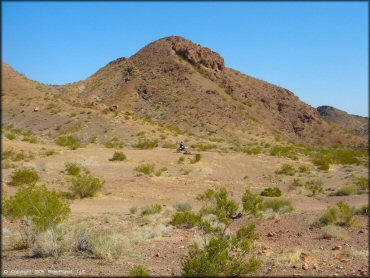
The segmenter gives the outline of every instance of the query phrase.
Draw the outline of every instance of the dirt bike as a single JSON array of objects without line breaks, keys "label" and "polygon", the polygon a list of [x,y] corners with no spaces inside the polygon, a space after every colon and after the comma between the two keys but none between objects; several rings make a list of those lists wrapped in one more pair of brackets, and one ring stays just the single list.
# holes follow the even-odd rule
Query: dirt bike
[{"label": "dirt bike", "polygon": [[178,153],[183,152],[183,154],[187,155],[191,155],[192,153],[188,150],[186,149],[188,148],[179,148],[181,147],[177,148],[176,152]]}]

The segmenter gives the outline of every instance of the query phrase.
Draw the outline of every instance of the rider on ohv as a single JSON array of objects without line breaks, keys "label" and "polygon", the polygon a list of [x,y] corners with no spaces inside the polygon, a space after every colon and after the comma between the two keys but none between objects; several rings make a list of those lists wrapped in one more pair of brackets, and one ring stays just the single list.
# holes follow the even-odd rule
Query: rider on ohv
[{"label": "rider on ohv", "polygon": [[185,151],[185,146],[183,142],[181,141],[178,149],[180,150],[178,151]]}]

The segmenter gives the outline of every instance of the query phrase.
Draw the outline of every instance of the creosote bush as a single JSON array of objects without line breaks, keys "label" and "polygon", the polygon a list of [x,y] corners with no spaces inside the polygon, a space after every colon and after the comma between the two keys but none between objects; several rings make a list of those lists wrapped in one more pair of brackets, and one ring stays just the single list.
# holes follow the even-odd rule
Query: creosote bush
[{"label": "creosote bush", "polygon": [[329,208],[328,211],[312,224],[312,226],[317,227],[322,227],[330,224],[334,225],[343,226],[348,226],[346,227],[353,226],[355,223],[354,214],[355,210],[346,203],[344,202],[338,202],[337,205]]},{"label": "creosote bush", "polygon": [[276,199],[272,199],[264,200],[260,209],[265,211],[270,209],[271,210],[280,214],[289,212],[293,211],[293,207],[289,200],[282,199],[278,198]]},{"label": "creosote bush", "polygon": [[77,176],[79,176],[81,172],[81,165],[77,163],[65,163],[65,170],[68,175]]},{"label": "creosote bush", "polygon": [[119,140],[119,139],[115,137],[111,139],[112,140],[107,141],[104,143],[105,147],[110,148],[114,148],[118,149],[119,148],[123,148],[124,144],[124,143]]},{"label": "creosote bush", "polygon": [[276,171],[275,173],[278,174],[282,174],[286,175],[293,176],[295,175],[296,171],[294,167],[288,164],[283,164],[285,165],[282,165],[281,169]]},{"label": "creosote bush", "polygon": [[256,194],[254,194],[248,189],[246,189],[242,197],[242,199],[243,211],[247,213],[248,214],[256,216],[258,214],[262,207],[263,199]]},{"label": "creosote bush", "polygon": [[184,211],[182,212],[177,212],[174,214],[170,223],[171,225],[182,228],[192,228],[196,226],[199,226],[201,222],[201,216],[195,214],[189,211]]},{"label": "creosote bush", "polygon": [[193,206],[189,203],[184,201],[177,201],[174,206],[175,210],[179,212],[191,211],[192,207]]},{"label": "creosote bush", "polygon": [[125,154],[123,152],[115,151],[112,158],[109,160],[114,161],[123,161],[127,160],[127,158]]},{"label": "creosote bush", "polygon": [[155,168],[155,164],[153,163],[146,163],[148,164],[144,164],[137,166],[134,170],[145,175],[152,175],[154,171]]},{"label": "creosote bush", "polygon": [[158,139],[152,140],[151,140],[144,138],[139,138],[139,141],[132,147],[139,149],[152,149],[156,147],[158,147]]},{"label": "creosote bush", "polygon": [[159,213],[162,211],[162,205],[158,204],[153,204],[153,205],[145,207],[142,209],[141,214],[142,216],[147,215]]},{"label": "creosote bush", "polygon": [[369,190],[369,185],[370,187],[368,177],[362,176],[361,177],[357,177],[355,181],[355,185],[359,187],[362,190]]},{"label": "creosote bush", "polygon": [[191,163],[194,164],[200,161],[202,157],[201,154],[198,153],[197,155],[196,153],[194,159],[191,160]]},{"label": "creosote bush", "polygon": [[306,181],[305,185],[304,185],[306,189],[310,190],[311,191],[313,196],[318,194],[320,193],[324,193],[323,182],[320,180],[309,180],[311,181]]},{"label": "creosote bush", "polygon": [[81,144],[77,137],[73,136],[59,136],[55,141],[57,145],[63,146],[67,147],[72,150],[76,150],[76,149],[81,147]]},{"label": "creosote bush", "polygon": [[104,181],[100,179],[87,174],[85,175],[76,177],[71,180],[72,182],[70,189],[74,197],[83,198],[88,197],[92,197],[103,187]]},{"label": "creosote bush", "polygon": [[19,169],[14,171],[11,176],[11,180],[9,184],[13,186],[31,185],[35,185],[39,179],[39,176],[37,172],[33,169],[32,168],[28,169],[24,168],[26,169]]},{"label": "creosote bush", "polygon": [[344,185],[331,195],[336,196],[347,196],[352,195],[357,193],[357,188],[351,185]]},{"label": "creosote bush", "polygon": [[270,197],[280,197],[282,195],[282,191],[279,188],[275,187],[271,187],[264,189],[260,194],[261,196]]},{"label": "creosote bush", "polygon": [[144,266],[140,265],[135,265],[130,271],[130,276],[133,277],[150,277],[150,272]]}]

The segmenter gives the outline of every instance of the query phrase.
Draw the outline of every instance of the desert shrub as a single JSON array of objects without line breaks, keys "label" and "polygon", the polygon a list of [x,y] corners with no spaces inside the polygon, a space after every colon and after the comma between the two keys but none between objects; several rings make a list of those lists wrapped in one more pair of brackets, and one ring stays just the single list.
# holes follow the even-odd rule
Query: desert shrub
[{"label": "desert shrub", "polygon": [[242,199],[243,211],[249,214],[253,215],[257,215],[259,212],[261,208],[263,200],[262,198],[257,195],[259,194],[254,194],[248,189],[246,189],[242,197]]},{"label": "desert shrub", "polygon": [[196,149],[199,151],[206,151],[217,148],[217,145],[213,144],[201,143],[198,143],[191,145],[191,148]]},{"label": "desert shrub", "polygon": [[304,165],[300,165],[298,169],[299,172],[302,173],[309,173],[310,172],[310,168],[308,166]]},{"label": "desert shrub", "polygon": [[31,185],[35,185],[39,179],[39,176],[37,172],[33,169],[32,168],[28,169],[24,168],[25,169],[20,169],[13,171],[12,175],[11,176],[11,181],[8,183],[13,186]]},{"label": "desert shrub", "polygon": [[192,209],[192,205],[190,203],[183,201],[177,201],[174,206],[174,209],[175,207],[176,211],[181,212],[190,211]]},{"label": "desert shrub", "polygon": [[255,226],[251,224],[238,230],[236,234],[228,238],[224,236],[213,237],[202,247],[195,243],[189,248],[188,254],[182,264],[183,276],[214,276],[241,276],[256,272],[259,268],[262,262],[250,256],[248,256],[252,248],[257,237],[255,233]]},{"label": "desert shrub", "polygon": [[83,198],[88,197],[92,197],[103,187],[104,181],[100,179],[87,174],[84,174],[86,175],[76,177],[71,180],[72,182],[70,189],[74,197]]},{"label": "desert shrub", "polygon": [[136,213],[138,209],[138,207],[136,206],[134,206],[129,209],[129,210],[131,214],[136,214]]},{"label": "desert shrub", "polygon": [[142,209],[141,214],[142,216],[147,215],[159,213],[162,211],[162,205],[158,204],[153,204],[153,205],[145,207]]},{"label": "desert shrub", "polygon": [[81,172],[81,165],[77,163],[73,163],[69,162],[70,163],[65,163],[65,170],[68,175],[77,176],[79,176]]},{"label": "desert shrub", "polygon": [[208,204],[201,209],[201,215],[209,214],[213,214],[217,216],[220,221],[228,225],[231,217],[235,215],[239,207],[237,203],[233,200],[229,198],[229,192],[224,188],[220,188],[216,190],[210,189],[206,190],[203,194],[199,194],[196,199],[208,202]]},{"label": "desert shrub", "polygon": [[365,215],[369,216],[370,214],[370,206],[368,203],[367,205],[363,205],[363,206],[356,210],[355,209],[355,214],[358,215]]},{"label": "desert shrub", "polygon": [[24,136],[22,140],[23,141],[24,141],[34,144],[38,143],[38,138],[34,135],[27,135],[29,136]]},{"label": "desert shrub", "polygon": [[180,157],[178,161],[179,164],[184,163],[185,159],[184,157]]},{"label": "desert shrub", "polygon": [[104,145],[105,147],[110,148],[123,148],[124,144],[124,143],[119,140],[119,139],[115,137],[110,140],[105,142]]},{"label": "desert shrub", "polygon": [[57,226],[54,231],[52,230],[48,230],[38,233],[34,234],[30,243],[31,250],[34,257],[51,257],[49,256],[60,257],[64,252],[68,251],[69,245],[66,238],[67,230]]},{"label": "desert shrub", "polygon": [[292,185],[294,187],[300,187],[304,186],[304,183],[298,178],[296,179],[294,179]]},{"label": "desert shrub", "polygon": [[46,150],[45,154],[46,156],[50,156],[56,154],[56,151],[53,149],[48,149],[50,150]]},{"label": "desert shrub", "polygon": [[158,139],[152,140],[151,140],[144,138],[139,138],[139,141],[134,145],[132,146],[138,149],[152,149],[158,146]]},{"label": "desert shrub", "polygon": [[271,210],[280,214],[290,212],[294,209],[290,201],[283,199],[271,199],[267,200],[264,200],[261,206],[261,210],[265,211],[267,210]]},{"label": "desert shrub", "polygon": [[271,187],[264,189],[260,194],[261,196],[270,197],[280,197],[282,195],[282,191],[279,188],[275,187]]},{"label": "desert shrub", "polygon": [[72,150],[74,150],[81,147],[80,141],[79,141],[77,137],[73,136],[59,136],[55,141],[57,145],[68,147]]},{"label": "desert shrub", "polygon": [[9,150],[3,151],[2,156],[2,160],[6,160],[9,159],[16,162],[17,161],[30,161],[28,160],[34,159],[34,155],[32,152],[28,152],[28,154],[23,150],[18,151],[20,152],[15,152],[15,151],[11,149]]},{"label": "desert shrub", "polygon": [[351,185],[345,185],[340,188],[334,193],[331,195],[338,196],[347,196],[352,195],[357,193],[357,188]]},{"label": "desert shrub", "polygon": [[312,195],[316,195],[320,193],[324,193],[324,191],[323,184],[321,180],[309,180],[311,181],[306,181],[305,186],[305,188],[311,191],[312,193]]},{"label": "desert shrub", "polygon": [[123,152],[115,151],[112,158],[109,160],[114,161],[123,161],[127,160],[127,158],[125,154]]},{"label": "desert shrub", "polygon": [[155,164],[153,163],[147,163],[149,164],[144,164],[140,165],[133,169],[136,171],[145,175],[150,175],[154,172],[155,166]]},{"label": "desert shrub", "polygon": [[314,227],[322,227],[330,224],[342,226],[350,226],[354,225],[355,221],[353,214],[354,214],[354,208],[350,207],[347,203],[342,202],[338,202],[336,206],[330,207],[327,212],[318,219],[313,224]]},{"label": "desert shrub", "polygon": [[283,164],[279,171],[278,169],[275,173],[278,174],[290,175],[291,176],[295,175],[296,171],[294,167],[288,164]]},{"label": "desert shrub", "polygon": [[91,136],[89,141],[91,142],[89,143],[97,143],[97,139],[98,139],[96,135],[92,136]]},{"label": "desert shrub", "polygon": [[194,164],[200,161],[202,157],[201,154],[200,155],[199,153],[195,155],[194,159],[191,160],[191,163]]},{"label": "desert shrub", "polygon": [[48,190],[45,186],[27,186],[21,188],[14,196],[4,200],[3,207],[3,214],[5,218],[12,220],[21,220],[26,219],[30,221],[36,236],[40,233],[48,231],[51,233],[52,239],[49,243],[52,247],[52,255],[58,257],[60,254],[58,247],[58,234],[57,225],[67,218],[70,212],[70,208],[69,204],[65,199],[61,198],[57,192]]},{"label": "desert shrub", "polygon": [[325,171],[329,170],[331,162],[330,158],[318,156],[312,159],[312,163],[320,170],[324,170]]},{"label": "desert shrub", "polygon": [[340,227],[333,225],[327,225],[322,228],[323,236],[323,238],[328,239],[334,238],[337,239],[347,239],[348,237],[348,235],[344,229]]},{"label": "desert shrub", "polygon": [[163,172],[165,172],[169,169],[166,167],[162,167],[162,168],[158,170],[155,172],[155,176],[161,176]]},{"label": "desert shrub", "polygon": [[132,277],[150,277],[150,273],[144,266],[140,265],[135,265],[130,271],[129,275]]},{"label": "desert shrub", "polygon": [[274,156],[278,156],[287,157],[296,160],[298,159],[296,149],[292,147],[288,146],[273,146],[270,151],[270,155]]},{"label": "desert shrub", "polygon": [[10,140],[13,140],[17,138],[17,135],[12,132],[7,132],[5,135],[6,138]]},{"label": "desert shrub", "polygon": [[369,190],[369,181],[367,177],[363,176],[361,177],[357,177],[355,181],[355,185],[361,189],[362,190]]},{"label": "desert shrub", "polygon": [[183,228],[191,228],[196,226],[200,224],[201,220],[201,216],[195,214],[189,211],[184,211],[182,212],[177,212],[174,214],[170,223],[171,225]]}]

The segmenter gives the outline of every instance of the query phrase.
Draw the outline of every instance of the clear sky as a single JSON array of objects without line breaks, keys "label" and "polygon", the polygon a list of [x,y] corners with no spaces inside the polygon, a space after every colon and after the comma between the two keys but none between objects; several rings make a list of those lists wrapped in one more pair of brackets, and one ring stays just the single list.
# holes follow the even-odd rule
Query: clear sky
[{"label": "clear sky", "polygon": [[86,2],[30,2],[2,2],[2,60],[30,78],[42,82],[52,84],[63,84],[84,79],[111,61],[119,57],[129,57],[147,44],[157,39],[172,35],[179,35],[212,49],[221,54],[225,59],[226,65],[247,74],[290,89],[302,100],[315,107],[322,105],[330,105],[354,114],[368,116],[368,46],[368,2],[276,2],[204,2],[200,3],[192,2]]}]

